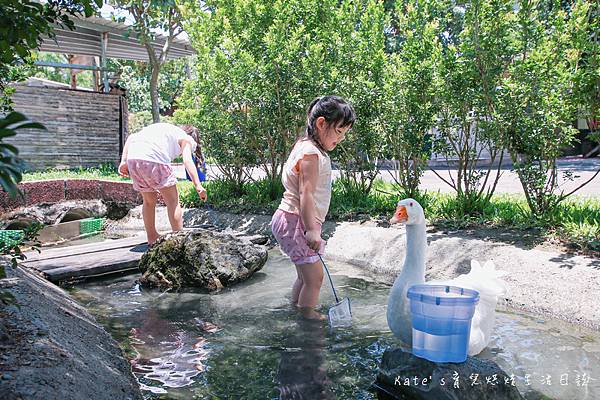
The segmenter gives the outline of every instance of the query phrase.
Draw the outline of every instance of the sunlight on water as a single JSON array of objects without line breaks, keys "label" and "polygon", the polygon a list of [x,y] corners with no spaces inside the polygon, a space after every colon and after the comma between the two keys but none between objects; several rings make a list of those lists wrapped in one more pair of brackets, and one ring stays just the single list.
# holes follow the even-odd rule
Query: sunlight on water
[{"label": "sunlight on water", "polygon": [[[385,315],[389,287],[364,278],[359,270],[346,265],[329,263],[341,296],[351,298],[353,326],[332,331],[324,324],[299,320],[287,299],[295,273],[293,266],[277,251],[270,251],[268,264],[248,281],[216,294],[189,290],[179,293],[146,290],[137,284],[135,274],[80,284],[73,292],[74,297],[86,306],[122,346],[131,362],[133,371],[146,397],[151,398],[167,395],[173,399],[204,398],[239,399],[376,399],[370,387],[375,378],[381,357],[386,348],[397,345],[388,329]],[[527,399],[539,399],[542,394],[551,398],[592,400],[600,398],[600,333],[557,322],[509,312],[499,312],[492,343],[479,357],[494,359],[507,374],[514,374],[517,385]],[[325,280],[321,294],[322,313],[335,301]]]}]

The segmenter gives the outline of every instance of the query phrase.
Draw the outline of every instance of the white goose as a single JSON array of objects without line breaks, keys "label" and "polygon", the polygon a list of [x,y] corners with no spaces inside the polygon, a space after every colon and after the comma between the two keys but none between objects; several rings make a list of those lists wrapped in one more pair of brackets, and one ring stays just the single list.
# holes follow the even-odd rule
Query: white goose
[{"label": "white goose", "polygon": [[406,223],[406,253],[404,265],[401,273],[396,279],[390,293],[387,310],[387,322],[394,335],[410,346],[412,342],[412,333],[410,307],[409,300],[406,296],[409,287],[416,284],[437,284],[457,286],[477,290],[481,296],[472,319],[468,351],[468,355],[475,355],[481,352],[489,343],[494,324],[495,308],[499,297],[505,294],[507,290],[505,282],[499,278],[506,273],[496,270],[492,261],[488,261],[482,268],[476,260],[471,260],[471,271],[452,280],[446,281],[433,281],[425,282],[425,258],[427,249],[426,222],[423,209],[419,203],[412,199],[404,199],[398,203],[395,214],[390,220],[390,224],[401,223]]}]

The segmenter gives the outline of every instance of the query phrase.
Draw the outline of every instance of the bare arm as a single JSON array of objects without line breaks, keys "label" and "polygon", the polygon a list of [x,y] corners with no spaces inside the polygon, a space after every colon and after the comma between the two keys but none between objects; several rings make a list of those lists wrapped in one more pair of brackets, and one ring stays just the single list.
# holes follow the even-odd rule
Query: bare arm
[{"label": "bare arm", "polygon": [[130,143],[131,135],[129,135],[126,141],[122,152],[122,156],[120,164],[118,168],[118,171],[121,176],[125,176],[125,177],[129,176],[129,173],[127,165],[128,153],[128,148]]},{"label": "bare arm", "polygon": [[187,139],[180,139],[179,142],[182,152],[183,163],[185,168],[192,180],[192,182],[202,201],[206,201],[207,197],[207,194],[199,179],[196,166],[192,158],[191,148],[192,146],[189,140]]},{"label": "bare arm", "polygon": [[317,155],[306,155],[300,162],[299,175],[300,197],[300,216],[306,230],[306,236],[309,247],[315,251],[319,250],[321,241],[320,232],[320,228],[317,222],[316,215],[316,210],[314,196],[318,180],[319,167]]},{"label": "bare arm", "polygon": [[131,135],[129,135],[126,141],[122,152],[122,156],[121,161],[122,163],[127,161],[128,155],[128,148],[130,143]]}]

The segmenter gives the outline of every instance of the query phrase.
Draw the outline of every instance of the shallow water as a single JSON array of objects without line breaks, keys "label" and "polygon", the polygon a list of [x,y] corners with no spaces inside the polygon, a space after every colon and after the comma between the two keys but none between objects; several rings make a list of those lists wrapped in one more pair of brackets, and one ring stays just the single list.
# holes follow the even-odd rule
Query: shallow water
[{"label": "shallow water", "polygon": [[70,247],[76,245],[80,245],[96,243],[102,242],[109,239],[103,231],[86,235],[80,237],[58,243],[47,243],[42,246],[42,252],[46,248],[59,248]]},{"label": "shallow water", "polygon": [[[356,269],[346,265],[333,263],[329,266],[340,293],[352,299],[353,326],[331,332],[325,324],[300,321],[286,300],[296,272],[289,261],[275,249],[264,268],[245,283],[212,295],[202,292],[171,293],[140,289],[135,274],[81,284],[72,290],[73,296],[87,307],[122,346],[132,359],[133,370],[147,398],[202,399],[376,399],[370,387],[376,375],[380,358],[385,349],[396,344],[387,327],[385,312],[389,287],[369,280]],[[510,312],[499,312],[492,344],[479,356],[494,360],[509,374],[514,374],[516,384],[527,399],[540,399],[543,395],[555,399],[600,399],[600,333],[558,322]],[[321,295],[321,305],[333,304],[333,298],[325,280]],[[468,383],[474,383],[467,377],[460,377]]]}]

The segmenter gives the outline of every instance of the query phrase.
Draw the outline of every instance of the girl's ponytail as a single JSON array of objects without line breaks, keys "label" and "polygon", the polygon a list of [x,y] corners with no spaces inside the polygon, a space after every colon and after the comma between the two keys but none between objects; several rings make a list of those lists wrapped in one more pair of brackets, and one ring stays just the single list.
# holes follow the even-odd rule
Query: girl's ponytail
[{"label": "girl's ponytail", "polygon": [[351,104],[339,96],[322,96],[314,99],[308,107],[305,136],[311,140],[323,151],[325,150],[319,139],[319,136],[315,125],[316,121],[319,117],[324,117],[328,124],[333,124],[337,126],[352,126],[356,118],[355,112]]},{"label": "girl's ponytail", "polygon": [[204,158],[201,147],[199,136],[199,132],[197,128],[192,125],[180,125],[179,127],[187,134],[193,138],[197,145],[194,153],[195,163],[196,167],[203,173],[206,174],[205,158]]},{"label": "girl's ponytail", "polygon": [[309,104],[307,112],[307,117],[305,135],[315,143],[322,150],[324,150],[322,145],[319,140],[315,126],[315,123],[318,116],[315,108],[320,101],[321,101],[322,97],[317,97]]}]

